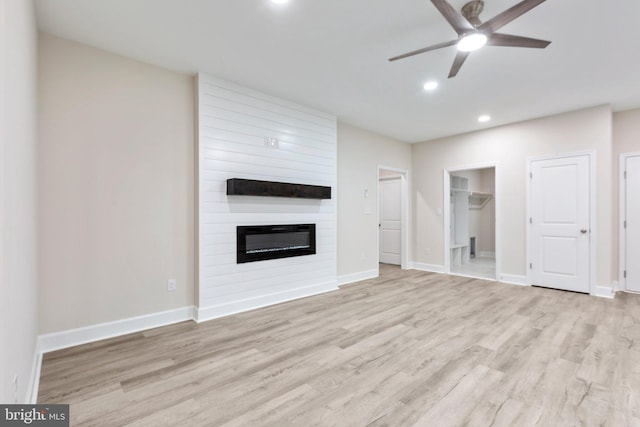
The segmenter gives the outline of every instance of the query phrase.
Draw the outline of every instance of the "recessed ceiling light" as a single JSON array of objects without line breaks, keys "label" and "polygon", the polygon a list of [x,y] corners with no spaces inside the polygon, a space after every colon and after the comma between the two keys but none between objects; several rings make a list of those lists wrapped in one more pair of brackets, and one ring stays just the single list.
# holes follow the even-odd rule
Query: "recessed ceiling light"
[{"label": "recessed ceiling light", "polygon": [[478,122],[483,123],[485,123],[491,120],[491,117],[488,115],[483,115],[478,118]]},{"label": "recessed ceiling light", "polygon": [[466,35],[461,38],[457,44],[458,51],[467,52],[471,52],[479,49],[485,45],[487,41],[487,36],[484,34],[479,32],[475,32]]},{"label": "recessed ceiling light", "polygon": [[436,89],[438,86],[438,82],[436,81],[427,81],[423,86],[424,90],[428,91],[432,91]]}]

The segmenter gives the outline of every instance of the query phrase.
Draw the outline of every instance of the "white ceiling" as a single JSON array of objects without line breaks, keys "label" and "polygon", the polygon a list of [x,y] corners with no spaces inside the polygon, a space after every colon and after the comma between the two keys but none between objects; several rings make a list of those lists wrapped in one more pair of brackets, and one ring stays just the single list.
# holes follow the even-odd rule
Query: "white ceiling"
[{"label": "white ceiling", "polygon": [[[602,104],[611,104],[615,111],[640,107],[640,0],[548,0],[503,28],[499,32],[549,40],[553,43],[545,50],[498,47],[486,47],[471,55],[456,78],[446,79],[456,51],[454,46],[391,63],[386,59],[405,52],[456,38],[455,33],[429,0],[292,0],[286,5],[275,6],[268,0],[35,0],[40,30],[184,73],[207,72],[240,84],[337,115],[340,120],[410,143]],[[486,0],[481,20],[487,20],[519,1],[515,0]],[[422,90],[423,82],[436,78],[441,86],[431,94]],[[490,114],[494,119],[488,124],[477,123],[479,114]],[[466,0],[449,0],[458,11]]]}]

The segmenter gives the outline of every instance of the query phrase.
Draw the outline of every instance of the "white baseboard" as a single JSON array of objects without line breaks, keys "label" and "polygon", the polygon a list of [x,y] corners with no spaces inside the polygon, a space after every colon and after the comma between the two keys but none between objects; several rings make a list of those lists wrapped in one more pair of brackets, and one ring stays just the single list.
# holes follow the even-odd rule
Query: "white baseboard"
[{"label": "white baseboard", "polygon": [[507,274],[501,274],[500,277],[500,282],[517,285],[524,286],[528,286],[526,276],[515,275]]},{"label": "white baseboard", "polygon": [[39,347],[39,339],[37,339],[36,342],[29,381],[25,400],[26,400],[25,404],[36,404],[37,400],[42,362],[42,352]]},{"label": "white baseboard", "polygon": [[423,271],[438,273],[444,273],[445,271],[445,267],[441,265],[433,265],[424,263],[414,262],[410,264],[410,268],[413,269]]},{"label": "white baseboard", "polygon": [[45,353],[66,348],[88,343],[154,328],[194,319],[194,306],[188,306],[177,309],[129,318],[65,331],[42,335],[38,336],[38,345],[40,353]]},{"label": "white baseboard", "polygon": [[622,291],[619,281],[613,281],[612,286],[613,293]]},{"label": "white baseboard", "polygon": [[495,258],[496,254],[495,252],[491,251],[478,251],[476,255],[478,257],[482,257]]},{"label": "white baseboard", "polygon": [[195,319],[198,323],[238,313],[302,298],[337,290],[339,289],[337,280],[330,281],[310,286],[262,296],[255,298],[237,301],[221,305],[197,308]]},{"label": "white baseboard", "polygon": [[365,271],[339,276],[338,279],[338,285],[340,286],[361,281],[370,279],[375,278],[379,276],[379,269],[374,269],[372,270]]},{"label": "white baseboard", "polygon": [[590,294],[593,296],[610,299],[614,299],[615,297],[615,293],[612,287],[606,286],[596,286]]}]

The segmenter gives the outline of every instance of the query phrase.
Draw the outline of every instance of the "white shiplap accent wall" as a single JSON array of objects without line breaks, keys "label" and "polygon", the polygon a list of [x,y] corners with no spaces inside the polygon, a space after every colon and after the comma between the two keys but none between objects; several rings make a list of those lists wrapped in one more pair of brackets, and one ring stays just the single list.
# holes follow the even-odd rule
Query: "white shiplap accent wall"
[{"label": "white shiplap accent wall", "polygon": [[[199,288],[197,317],[200,321],[332,290],[337,289],[337,212],[336,201],[337,157],[337,130],[336,117],[242,87],[202,73],[198,77],[199,167]],[[307,256],[240,264],[236,264],[236,225],[293,224],[297,223],[316,223],[317,254]],[[332,187],[332,200],[317,200],[237,196],[226,196],[226,181],[230,177],[328,186]],[[279,149],[265,147],[265,136],[279,139]]]}]

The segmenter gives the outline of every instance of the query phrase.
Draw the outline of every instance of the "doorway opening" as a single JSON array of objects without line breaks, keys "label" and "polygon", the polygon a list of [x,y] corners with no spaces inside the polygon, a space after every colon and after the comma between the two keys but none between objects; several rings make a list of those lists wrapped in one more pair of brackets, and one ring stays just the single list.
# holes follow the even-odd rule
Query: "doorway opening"
[{"label": "doorway opening", "polygon": [[378,251],[379,263],[399,266],[403,269],[408,269],[408,199],[409,195],[408,186],[408,171],[384,166],[378,166]]},{"label": "doorway opening", "polygon": [[493,280],[499,280],[499,270],[497,261],[499,257],[496,222],[496,165],[484,165],[474,167],[445,170],[444,177],[445,193],[445,271],[450,274]]}]

